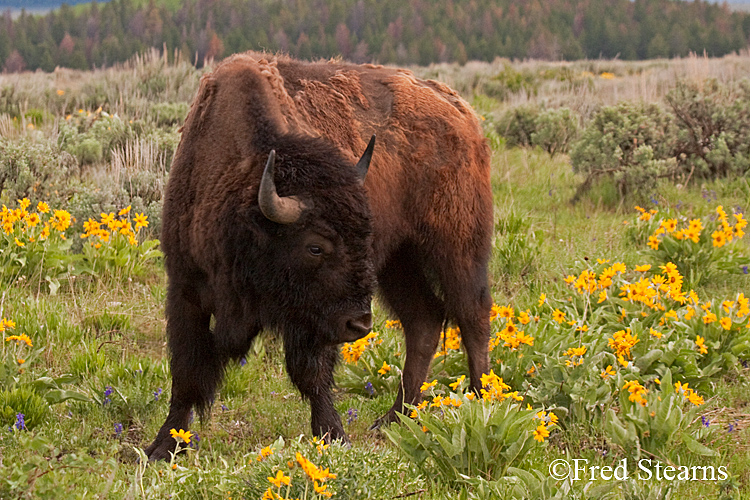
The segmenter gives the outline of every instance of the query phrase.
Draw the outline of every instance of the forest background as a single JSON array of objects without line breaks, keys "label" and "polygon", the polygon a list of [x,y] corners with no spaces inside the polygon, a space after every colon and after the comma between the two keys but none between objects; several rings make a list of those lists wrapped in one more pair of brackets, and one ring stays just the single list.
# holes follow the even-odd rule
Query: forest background
[{"label": "forest background", "polygon": [[[750,31],[750,14],[731,9],[727,4],[665,0],[533,0],[521,3],[510,0],[463,1],[389,0],[115,0],[105,3],[65,5],[44,15],[12,15],[9,7],[0,17],[0,65],[5,73],[39,69],[49,72],[59,66],[77,69],[94,69],[122,62],[150,47],[165,48],[171,54],[179,53],[201,67],[205,61],[252,49],[285,52],[305,59],[339,57],[352,61],[407,65],[444,62],[493,61],[496,57],[545,60],[608,59],[639,60],[664,57],[685,57],[691,52],[718,57],[747,48]],[[25,1],[29,9],[42,5],[42,0]],[[0,8],[13,6],[13,0],[1,0]]]}]

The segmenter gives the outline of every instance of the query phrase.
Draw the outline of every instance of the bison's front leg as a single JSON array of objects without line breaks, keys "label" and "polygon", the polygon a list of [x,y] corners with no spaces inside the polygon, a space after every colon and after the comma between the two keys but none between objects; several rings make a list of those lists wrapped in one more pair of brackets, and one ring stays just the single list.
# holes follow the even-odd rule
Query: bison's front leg
[{"label": "bison's front leg", "polygon": [[209,328],[210,314],[202,311],[195,295],[186,289],[171,284],[169,290],[166,307],[168,344],[171,356],[172,389],[169,414],[153,442],[145,451],[150,460],[168,459],[176,447],[176,440],[170,435],[170,429],[187,430],[191,411],[194,407],[203,413],[210,405],[222,373],[222,364],[217,353],[213,336]]},{"label": "bison's front leg", "polygon": [[295,349],[289,344],[285,345],[287,370],[293,383],[300,391],[303,397],[309,400],[311,408],[311,422],[313,434],[332,440],[340,439],[348,442],[340,417],[334,407],[331,389],[333,382],[333,371],[337,358],[337,348],[333,346],[327,346],[315,349]]}]

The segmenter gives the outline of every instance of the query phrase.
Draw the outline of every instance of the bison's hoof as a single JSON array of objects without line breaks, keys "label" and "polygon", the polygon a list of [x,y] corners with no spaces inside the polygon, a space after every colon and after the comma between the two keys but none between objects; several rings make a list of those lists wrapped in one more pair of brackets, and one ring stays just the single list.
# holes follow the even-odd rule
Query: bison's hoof
[{"label": "bison's hoof", "polygon": [[164,440],[160,443],[156,441],[144,450],[149,460],[149,461],[170,460],[176,448],[176,444],[174,439],[167,439],[169,440]]},{"label": "bison's hoof", "polygon": [[375,420],[375,422],[370,426],[370,430],[376,430],[393,422],[397,420],[396,412],[391,408],[386,414],[379,418]]}]

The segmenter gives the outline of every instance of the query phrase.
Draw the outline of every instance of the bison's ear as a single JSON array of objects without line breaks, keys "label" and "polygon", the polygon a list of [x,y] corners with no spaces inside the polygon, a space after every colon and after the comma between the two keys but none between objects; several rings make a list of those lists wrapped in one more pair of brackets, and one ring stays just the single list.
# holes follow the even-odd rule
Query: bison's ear
[{"label": "bison's ear", "polygon": [[364,153],[358,162],[356,166],[360,181],[361,184],[364,184],[366,175],[367,174],[372,157],[374,147],[376,138],[376,135],[373,135],[370,140],[368,145]]}]

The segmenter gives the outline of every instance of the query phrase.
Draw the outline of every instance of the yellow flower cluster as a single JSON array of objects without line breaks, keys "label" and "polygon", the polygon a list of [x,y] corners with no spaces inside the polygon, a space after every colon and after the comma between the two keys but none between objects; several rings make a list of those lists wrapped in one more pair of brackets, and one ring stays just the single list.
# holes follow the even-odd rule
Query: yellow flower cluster
[{"label": "yellow flower cluster", "polygon": [[17,324],[13,321],[6,318],[2,318],[2,320],[0,320],[0,333],[1,333],[7,330],[14,329],[16,325]]},{"label": "yellow flower cluster", "polygon": [[[612,279],[618,273],[624,273],[627,269],[624,263],[620,262],[616,262],[611,266],[604,269],[598,277],[592,270],[585,270],[577,277],[574,275],[568,275],[564,281],[569,284],[573,284],[576,290],[581,294],[591,294],[598,290],[604,290],[612,285]],[[552,317],[561,324],[564,320],[564,315],[561,317]],[[606,300],[606,293],[600,294],[600,298],[599,302]],[[609,261],[598,259],[600,265]]]},{"label": "yellow flower cluster", "polygon": [[563,354],[570,357],[570,359],[565,361],[568,367],[581,365],[583,362],[583,357],[587,350],[586,346],[574,348],[570,348]]},{"label": "yellow flower cluster", "polygon": [[622,390],[627,390],[630,394],[628,399],[632,402],[636,402],[642,406],[647,406],[647,402],[644,396],[648,393],[648,390],[637,381],[633,380],[625,383]]},{"label": "yellow flower cluster", "polygon": [[683,278],[673,263],[670,262],[660,267],[664,274],[653,276],[650,280],[645,277],[634,283],[627,283],[620,287],[622,300],[642,303],[651,309],[665,310],[666,308],[661,302],[662,295],[682,304],[689,301],[682,289],[683,282]]},{"label": "yellow flower cluster", "polygon": [[718,206],[716,209],[719,223],[721,227],[712,233],[712,243],[714,247],[721,247],[732,240],[736,236],[739,240],[745,234],[743,230],[748,224],[742,213],[737,213],[733,214],[736,220],[735,226],[733,227],[729,224],[727,215],[722,206]]},{"label": "yellow flower cluster", "polygon": [[[36,207],[36,211],[28,211],[31,201],[27,198],[17,200],[19,206],[15,209],[10,209],[4,204],[0,210],[0,227],[5,234],[14,237],[15,244],[20,247],[24,247],[28,243],[46,240],[50,235],[52,229],[58,231],[60,238],[65,239],[63,234],[70,226],[73,219],[70,213],[64,210],[54,210],[52,216],[48,216],[50,209],[47,203],[39,202]],[[44,221],[43,217],[49,217]]]},{"label": "yellow flower cluster", "polygon": [[639,206],[635,206],[635,209],[641,213],[640,217],[639,215],[639,220],[644,221],[649,221],[653,215],[657,213],[657,210],[653,209],[649,210],[651,211],[646,211],[646,210]]},{"label": "yellow flower cluster", "polygon": [[682,394],[686,400],[697,406],[704,404],[704,399],[696,393],[693,389],[688,387],[688,383],[682,384],[679,382],[675,382],[675,388],[676,392]]},{"label": "yellow flower cluster", "polygon": [[[356,363],[364,352],[367,347],[371,345],[370,341],[378,337],[378,332],[371,332],[364,337],[355,341],[354,343],[345,343],[341,349],[341,353],[346,363]],[[383,341],[379,339],[371,344],[378,344]]]},{"label": "yellow flower cluster", "polygon": [[508,398],[512,398],[517,401],[522,401],[523,397],[519,395],[517,391],[506,393],[504,391],[509,390],[510,386],[504,383],[502,378],[498,377],[494,372],[494,370],[490,370],[490,373],[482,375],[481,379],[482,387],[480,390],[482,397],[485,401],[503,401]]},{"label": "yellow flower cluster", "polygon": [[440,345],[441,349],[435,354],[435,358],[445,355],[447,355],[449,350],[458,350],[460,347],[460,330],[458,327],[454,328],[449,327],[443,332],[441,334]]},{"label": "yellow flower cluster", "polygon": [[490,339],[489,346],[489,350],[492,351],[502,342],[504,347],[509,347],[514,351],[523,344],[533,346],[534,338],[519,331],[514,321],[515,318],[523,325],[527,324],[532,320],[529,310],[520,312],[516,318],[514,308],[507,306],[500,307],[493,306],[496,310],[498,316],[506,320],[504,328],[500,331],[496,333],[494,337]]},{"label": "yellow flower cluster", "polygon": [[328,479],[336,479],[336,474],[330,473],[328,467],[324,470],[317,467],[310,461],[305,458],[301,453],[297,452],[296,455],[296,459],[305,473],[313,482],[313,486],[316,492],[327,497],[332,497],[332,492],[327,489],[327,485],[323,483]]},{"label": "yellow flower cluster", "polygon": [[635,344],[639,342],[637,335],[633,336],[629,327],[626,330],[622,330],[615,332],[612,338],[608,339],[608,345],[615,353],[618,358],[627,356],[628,359],[632,359],[630,349],[635,346]]},{"label": "yellow flower cluster", "polygon": [[16,341],[17,344],[24,343],[29,347],[33,347],[33,344],[29,336],[25,334],[21,334],[19,335],[12,335],[5,338],[6,342],[15,341]]},{"label": "yellow flower cluster", "polygon": [[[674,219],[665,219],[648,239],[648,246],[654,250],[658,250],[660,242],[659,238],[670,234],[675,240],[689,240],[696,244],[700,242],[700,238],[703,225],[701,219],[694,219],[690,220],[687,228],[677,230],[678,221]],[[729,224],[728,217],[722,206],[718,206],[716,210],[719,227],[711,234],[713,246],[719,248],[730,242],[735,238],[740,239],[745,235],[743,229],[749,224],[741,212],[733,214],[736,221],[734,226]],[[647,212],[639,206],[634,208],[642,214],[637,219],[648,222],[657,211],[653,210]]]},{"label": "yellow flower cluster", "polygon": [[535,419],[540,419],[540,422],[533,433],[534,439],[541,443],[549,436],[549,427],[550,427],[558,423],[558,417],[554,413],[550,412],[548,413],[542,410],[536,414]]},{"label": "yellow flower cluster", "polygon": [[[131,221],[129,217],[131,205],[118,212],[117,217],[113,212],[100,214],[100,221],[90,218],[83,224],[85,232],[81,236],[81,238],[98,238],[99,242],[91,241],[91,245],[98,249],[104,243],[109,242],[112,235],[119,234],[127,238],[130,245],[137,246],[137,241],[136,234],[142,227],[148,227],[149,223],[146,215],[140,213],[135,215]],[[135,228],[131,225],[135,221]]]},{"label": "yellow flower cluster", "polygon": [[441,395],[434,396],[430,407],[452,406],[457,408],[461,406],[463,402],[459,399],[451,397],[445,397]]}]

